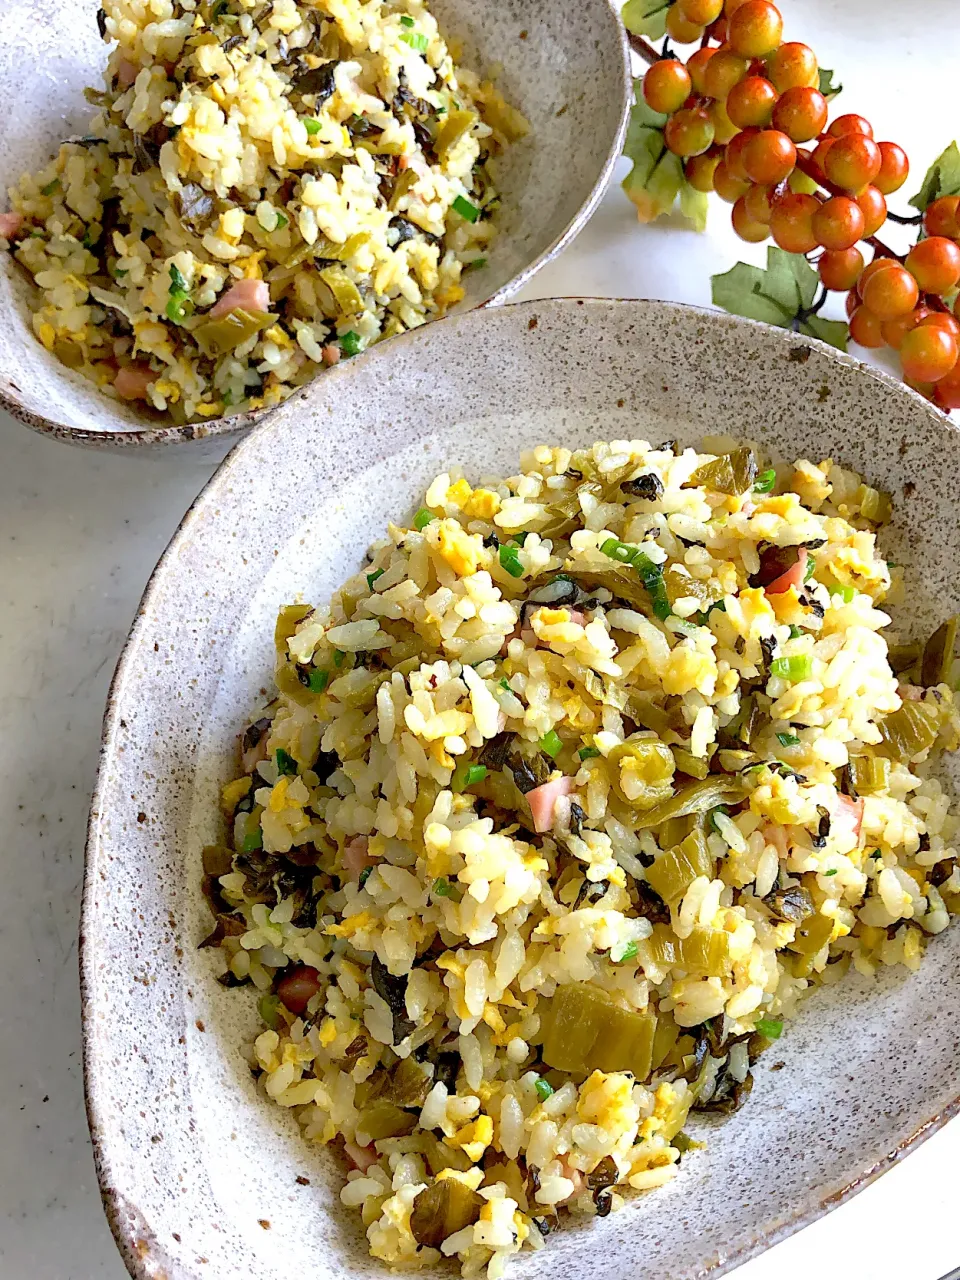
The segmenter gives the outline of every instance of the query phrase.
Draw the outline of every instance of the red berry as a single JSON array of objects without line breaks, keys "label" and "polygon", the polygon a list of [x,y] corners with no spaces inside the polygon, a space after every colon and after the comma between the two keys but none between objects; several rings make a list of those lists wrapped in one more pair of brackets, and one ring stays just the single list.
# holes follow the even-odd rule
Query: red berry
[{"label": "red berry", "polygon": [[940,236],[934,236],[920,241],[907,255],[905,266],[915,278],[921,290],[937,295],[941,295],[953,289],[960,280],[960,248],[950,239]]},{"label": "red berry", "polygon": [[728,43],[735,52],[747,58],[763,57],[776,50],[782,39],[783,21],[780,12],[769,0],[744,0],[728,17]]},{"label": "red berry", "polygon": [[772,84],[762,76],[751,75],[742,80],[731,89],[726,100],[726,109],[730,119],[740,129],[755,127],[762,127],[770,123],[777,98],[777,93]]},{"label": "red berry", "polygon": [[827,121],[828,109],[825,97],[816,89],[809,87],[794,87],[785,91],[774,106],[772,121],[775,127],[783,131],[796,143],[809,142],[821,133]]},{"label": "red berry", "polygon": [[868,276],[864,273],[859,288],[864,304],[882,320],[893,319],[913,310],[919,299],[919,290],[915,278],[899,262],[893,264]]},{"label": "red berry", "polygon": [[936,382],[952,371],[956,364],[960,350],[956,337],[946,329],[939,326],[919,325],[904,336],[900,349],[901,366],[906,377],[919,382]]},{"label": "red berry", "polygon": [[731,217],[733,227],[738,236],[742,239],[749,242],[759,242],[765,240],[769,234],[769,230],[767,226],[754,220],[749,214],[744,203],[744,197],[740,197],[733,206]]},{"label": "red berry", "polygon": [[852,290],[856,284],[864,267],[863,255],[857,247],[850,247],[843,250],[825,250],[821,256],[817,265],[821,281],[827,289],[837,291]]},{"label": "red berry", "polygon": [[927,308],[923,303],[904,315],[891,320],[884,321],[881,326],[881,333],[887,345],[894,349],[899,350],[905,335],[923,321],[929,313]]},{"label": "red berry", "polygon": [[694,189],[706,193],[714,191],[715,173],[721,161],[722,152],[718,151],[712,151],[688,158],[684,165],[684,171],[686,179]]},{"label": "red berry", "polygon": [[924,212],[923,219],[924,229],[929,236],[944,236],[952,239],[960,236],[960,196],[955,195],[941,197],[931,203]]},{"label": "red berry", "polygon": [[747,179],[734,177],[731,173],[726,161],[721,160],[714,174],[714,188],[719,197],[729,203],[733,204],[744,195],[751,185]]},{"label": "red berry", "polygon": [[664,128],[664,140],[670,151],[679,156],[686,157],[700,154],[708,150],[714,139],[714,128],[707,111],[702,108],[684,108],[671,115]]},{"label": "red berry", "polygon": [[814,195],[789,193],[774,202],[770,218],[770,233],[778,246],[790,253],[807,253],[814,249],[818,243],[812,227],[813,216],[820,206]]},{"label": "red berry", "polygon": [[864,227],[864,214],[854,200],[845,196],[834,196],[822,204],[813,217],[813,229],[818,241],[825,249],[844,250],[853,246],[862,238]]},{"label": "red berry", "polygon": [[686,67],[678,59],[663,59],[650,66],[643,79],[643,97],[652,110],[664,114],[672,114],[680,109],[690,94],[692,87],[691,77]]},{"label": "red berry", "polygon": [[861,133],[850,133],[837,138],[826,154],[824,161],[824,169],[827,176],[834,185],[851,192],[859,192],[878,175],[881,164],[881,151],[872,139]]},{"label": "red berry", "polygon": [[909,173],[909,162],[906,154],[900,146],[892,142],[885,141],[878,144],[881,152],[881,166],[879,172],[874,179],[875,184],[882,194],[888,195],[899,189],[904,183]]},{"label": "red berry", "polygon": [[810,87],[818,85],[818,64],[815,54],[807,45],[797,42],[789,42],[782,45],[772,53],[767,63],[767,74],[779,92],[783,93],[793,87]]},{"label": "red berry", "polygon": [[873,129],[867,120],[856,114],[847,114],[837,118],[829,127],[828,132],[832,137],[839,137],[852,133],[859,133],[871,138],[873,137]]},{"label": "red berry", "polygon": [[704,82],[706,92],[715,99],[724,100],[732,89],[748,74],[748,62],[725,46],[716,51],[704,70]]},{"label": "red berry", "polygon": [[850,338],[858,345],[865,348],[879,348],[885,345],[881,330],[881,323],[878,317],[865,306],[861,305],[852,314],[849,321]]},{"label": "red berry", "polygon": [[887,207],[885,198],[876,186],[868,185],[856,196],[856,201],[864,215],[865,222],[863,237],[868,238],[874,235],[885,222],[887,215]]},{"label": "red berry", "polygon": [[763,185],[776,185],[786,179],[796,165],[796,145],[782,132],[771,128],[760,132],[747,143],[743,155],[743,167],[747,177],[753,182]]}]

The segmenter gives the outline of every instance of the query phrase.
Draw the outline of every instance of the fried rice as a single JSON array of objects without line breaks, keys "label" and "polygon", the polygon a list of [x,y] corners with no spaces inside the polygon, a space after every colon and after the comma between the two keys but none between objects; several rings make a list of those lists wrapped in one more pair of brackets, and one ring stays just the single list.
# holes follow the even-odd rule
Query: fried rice
[{"label": "fried rice", "polygon": [[494,172],[497,152],[527,131],[525,122],[491,83],[460,67],[423,0],[105,0],[96,16],[103,39],[114,42],[102,90],[87,94],[99,110],[87,134],[63,144],[55,158],[11,189],[11,212],[0,215],[0,238],[38,287],[32,326],[42,345],[116,399],[136,400],[180,423],[277,404],[322,368],[442,313],[463,297],[462,272],[484,268],[499,201]]},{"label": "fried rice", "polygon": [[698,1145],[687,1129],[690,1111],[734,1112],[750,1094],[755,1059],[779,1038],[802,997],[848,972],[919,966],[926,944],[960,908],[956,813],[933,771],[937,753],[960,744],[952,619],[923,646],[898,641],[885,606],[903,589],[899,571],[878,553],[875,534],[891,513],[889,498],[831,460],[762,467],[757,448],[718,441],[693,449],[618,440],[580,451],[542,446],[523,456],[520,474],[475,485],[453,470],[433,480],[418,511],[371,546],[367,564],[324,605],[291,604],[279,612],[275,696],[242,734],[242,772],[222,790],[228,840],[204,851],[205,887],[229,985],[254,985],[261,1028],[246,1051],[264,1097],[293,1113],[307,1142],[337,1145],[349,1164],[340,1200],[360,1211],[372,1256],[403,1270],[456,1258],[464,1276],[500,1276],[513,1253],[542,1246],[558,1219],[601,1216],[677,1176],[680,1158]]}]

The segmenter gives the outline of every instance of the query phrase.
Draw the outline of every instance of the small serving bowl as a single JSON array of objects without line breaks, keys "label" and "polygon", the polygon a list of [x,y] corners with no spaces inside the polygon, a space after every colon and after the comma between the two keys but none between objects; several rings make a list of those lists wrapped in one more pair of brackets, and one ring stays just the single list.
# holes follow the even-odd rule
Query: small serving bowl
[{"label": "small serving bowl", "polygon": [[[600,438],[695,441],[705,434],[753,438],[779,458],[834,458],[894,494],[894,522],[882,532],[882,549],[903,566],[911,598],[897,624],[918,637],[960,606],[960,530],[955,515],[960,436],[937,410],[895,381],[815,341],[717,313],[662,303],[564,300],[530,303],[450,317],[338,367],[266,421],[236,448],[191,509],[152,578],[112,686],[89,834],[83,916],[82,969],[88,1108],[106,1210],[127,1265],[138,1280],[274,1280],[291,1275],[382,1280],[388,1271],[369,1257],[359,1220],[337,1198],[344,1174],[334,1150],[304,1144],[294,1119],[261,1098],[239,1048],[257,1029],[254,992],[225,990],[215,982],[216,960],[196,947],[211,926],[200,889],[202,845],[219,840],[218,788],[233,775],[236,735],[272,680],[275,611],[298,595],[320,602],[356,569],[389,520],[415,508],[431,478],[456,464],[472,479],[515,473],[520,451],[543,441],[578,447]],[[874,982],[853,975],[812,995],[775,1049],[759,1062],[749,1104],[719,1127],[697,1120],[693,1134],[708,1141],[669,1185],[588,1226],[552,1234],[543,1252],[522,1254],[509,1273],[519,1280],[682,1280],[718,1276],[841,1203],[957,1112],[960,1035],[960,924],[933,940],[918,974],[886,969]]]},{"label": "small serving bowl", "polygon": [[[630,63],[624,28],[608,0],[581,0],[576,4],[544,4],[539,0],[436,0],[430,6],[444,34],[462,41],[462,63],[480,72],[498,67],[498,86],[530,122],[530,135],[509,147],[497,167],[502,203],[498,232],[486,269],[465,276],[466,295],[458,311],[501,303],[519,289],[578,233],[599,201],[622,147],[630,99]],[[0,80],[6,105],[0,121],[0,191],[11,187],[24,171],[38,168],[67,137],[83,133],[91,113],[82,89],[100,84],[107,51],[100,39],[90,0],[8,0],[3,9],[5,39],[0,44]],[[133,447],[237,436],[269,411],[213,419],[200,424],[176,427],[103,395],[83,377],[65,367],[35,339],[30,320],[31,281],[8,254],[0,254],[0,301],[7,321],[0,329],[0,405],[29,427],[78,444]]]}]

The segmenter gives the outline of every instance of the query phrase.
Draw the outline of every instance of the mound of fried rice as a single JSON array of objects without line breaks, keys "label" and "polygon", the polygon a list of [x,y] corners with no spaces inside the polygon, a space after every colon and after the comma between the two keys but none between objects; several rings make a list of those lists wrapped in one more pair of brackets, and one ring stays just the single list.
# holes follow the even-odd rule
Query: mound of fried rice
[{"label": "mound of fried rice", "polygon": [[96,17],[104,40],[115,41],[105,73],[105,90],[88,94],[99,109],[87,135],[64,143],[55,159],[11,189],[12,212],[0,215],[0,248],[7,244],[38,287],[33,328],[43,345],[115,398],[137,400],[181,423],[277,404],[324,366],[440,314],[463,297],[462,271],[483,268],[499,201],[491,161],[527,127],[491,83],[460,67],[421,0],[106,0]]},{"label": "mound of fried rice", "polygon": [[349,1164],[340,1199],[361,1212],[372,1256],[405,1270],[456,1257],[465,1275],[501,1276],[512,1253],[542,1245],[561,1215],[600,1216],[677,1175],[691,1109],[732,1112],[748,1097],[756,1057],[778,1039],[802,996],[854,969],[919,965],[927,942],[960,907],[956,816],[932,769],[937,750],[958,748],[953,619],[924,646],[888,643],[885,604],[903,585],[876,549],[876,527],[890,516],[889,498],[830,460],[762,468],[755,449],[718,441],[695,450],[619,440],[580,451],[542,446],[523,456],[519,475],[472,484],[454,471],[434,479],[418,512],[370,547],[369,562],[323,606],[285,606],[276,625],[277,695],[242,735],[243,771],[222,790],[229,841],[204,850],[204,872],[228,985],[254,984],[262,1027],[247,1053],[264,1095],[295,1114],[307,1142],[339,1145]]}]

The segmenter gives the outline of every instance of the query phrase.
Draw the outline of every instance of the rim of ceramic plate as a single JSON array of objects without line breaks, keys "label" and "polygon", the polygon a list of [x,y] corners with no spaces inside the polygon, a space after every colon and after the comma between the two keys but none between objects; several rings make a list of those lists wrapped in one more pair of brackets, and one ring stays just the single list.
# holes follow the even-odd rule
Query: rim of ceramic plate
[{"label": "rim of ceramic plate", "polygon": [[[96,431],[78,427],[34,413],[11,391],[9,382],[7,387],[0,387],[0,406],[18,421],[40,433],[70,443],[101,448],[132,449],[140,447],[162,447],[235,434],[249,429],[268,419],[280,405],[254,411],[181,426],[147,426],[119,432]],[[488,298],[461,315],[502,305],[573,241],[592,215],[609,185],[622,150],[628,124],[632,94],[632,74],[630,48],[626,30],[612,6],[608,5],[609,17],[615,28],[620,58],[611,80],[619,88],[620,106],[618,121],[602,167],[590,191],[562,232],[531,262]],[[329,377],[336,369],[321,371],[316,377]],[[306,387],[297,390],[291,398],[304,393]]]},{"label": "rim of ceramic plate", "polygon": [[[96,1043],[93,1009],[96,946],[87,936],[101,854],[101,808],[106,774],[119,726],[119,709],[129,671],[133,666],[155,597],[170,567],[176,564],[181,544],[191,537],[210,498],[224,485],[259,432],[270,428],[266,420],[234,446],[184,514],[148,581],[111,682],[103,723],[97,777],[87,829],[79,950],[85,1103],[103,1207],[123,1261],[134,1280],[157,1280],[157,1262],[162,1260],[164,1280],[199,1280],[199,1275],[168,1256],[137,1209],[136,1202],[114,1184],[112,1153],[116,1138],[100,1109],[99,1094],[103,1078]],[[960,1112],[960,1093],[939,1110],[926,1118],[884,1156],[859,1168],[844,1186],[828,1193],[820,1192],[722,1254],[718,1252],[698,1275],[716,1280],[845,1203],[912,1152]],[[839,366],[853,369],[910,400],[950,430],[949,420],[921,396],[884,371],[869,365],[812,338],[704,307],[646,299],[602,298],[553,298],[506,305],[503,313],[533,316],[547,308],[562,310],[582,307],[620,311],[635,307],[659,307],[665,314],[694,315],[720,328],[766,329],[781,343],[814,347]],[[444,327],[485,322],[479,308],[433,322]],[[416,330],[394,338],[389,349],[397,354],[396,344],[417,340]],[[342,380],[350,375],[350,364],[335,367],[329,375]]]}]

